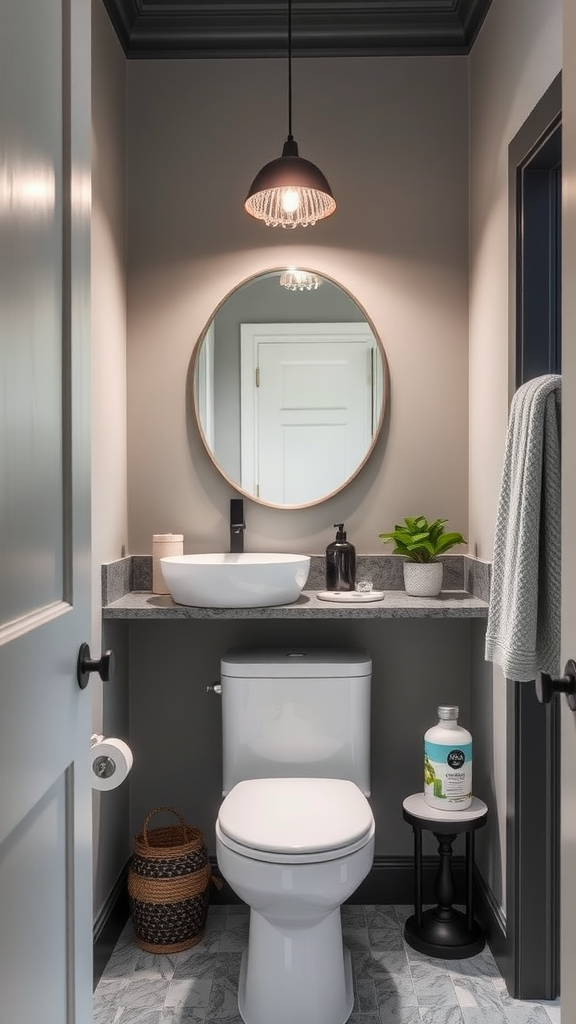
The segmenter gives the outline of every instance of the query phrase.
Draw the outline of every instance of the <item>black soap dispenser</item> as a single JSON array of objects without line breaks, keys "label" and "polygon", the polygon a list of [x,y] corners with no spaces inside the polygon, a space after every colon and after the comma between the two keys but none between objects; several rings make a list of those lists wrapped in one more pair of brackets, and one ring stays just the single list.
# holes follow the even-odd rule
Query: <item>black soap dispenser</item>
[{"label": "black soap dispenser", "polygon": [[331,591],[353,591],[355,587],[356,553],[354,546],[347,541],[343,523],[339,524],[334,524],[337,529],[336,539],[326,549],[326,590]]}]

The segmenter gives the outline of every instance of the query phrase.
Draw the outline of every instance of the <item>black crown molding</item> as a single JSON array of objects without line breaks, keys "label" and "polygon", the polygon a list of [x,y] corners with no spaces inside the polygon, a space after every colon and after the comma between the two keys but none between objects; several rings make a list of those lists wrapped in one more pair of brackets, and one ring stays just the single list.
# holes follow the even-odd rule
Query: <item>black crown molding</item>
[{"label": "black crown molding", "polygon": [[[469,53],[492,0],[305,0],[294,0],[292,34],[294,56],[455,55]],[[286,56],[287,43],[287,0],[102,0],[127,58],[245,58]]]}]

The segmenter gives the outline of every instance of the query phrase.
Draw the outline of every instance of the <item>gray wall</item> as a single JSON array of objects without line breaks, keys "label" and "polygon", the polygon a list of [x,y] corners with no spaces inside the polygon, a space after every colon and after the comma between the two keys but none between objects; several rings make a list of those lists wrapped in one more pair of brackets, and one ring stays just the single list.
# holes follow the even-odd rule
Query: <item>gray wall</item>
[{"label": "gray wall", "polygon": [[[509,329],[509,186],[508,147],[519,129],[562,67],[562,0],[494,0],[469,58],[470,84],[470,311],[469,340],[470,380],[469,388],[470,418],[469,541],[471,553],[488,560],[492,559],[493,539],[510,397],[515,387],[515,339]],[[473,688],[476,696],[472,727],[483,749],[491,752],[486,781],[492,811],[488,825],[479,839],[479,863],[487,881],[496,895],[502,891],[506,857],[506,683],[498,666],[485,665],[481,642],[475,649]],[[503,892],[501,906],[506,910]]]},{"label": "gray wall", "polygon": [[[285,61],[133,61],[128,64],[128,464],[130,553],[148,553],[154,532],[183,532],[186,551],[222,549],[228,542],[228,501],[233,493],[209,462],[191,419],[187,387],[194,347],[217,306],[232,289],[252,275],[282,265],[302,265],[328,275],[348,289],[371,318],[389,361],[390,389],[387,425],[366,468],[341,495],[313,508],[285,512],[247,501],[246,549],[322,552],[333,536],[332,523],[344,520],[358,552],[382,551],[378,536],[401,516],[421,513],[449,518],[454,528],[467,531],[467,63],[462,57],[297,61],[294,69],[296,134],[302,155],[317,161],[329,177],[340,206],[332,220],[300,233],[269,229],[249,219],[242,209],[243,196],[257,168],[278,153],[282,143],[285,84]],[[322,623],[298,626],[158,623],[130,626],[130,735],[136,759],[130,782],[133,830],[155,804],[175,804],[205,832],[210,846],[221,792],[219,702],[205,694],[205,684],[217,678],[219,658],[230,643],[364,643],[374,659],[373,735],[373,802],[377,823],[377,852],[385,856],[411,852],[411,835],[400,814],[403,797],[422,787],[422,732],[436,721],[436,704],[456,700],[467,724],[469,693],[469,624],[414,621],[331,628]]]},{"label": "gray wall", "polygon": [[285,128],[285,60],[130,61],[127,68],[128,182],[128,432],[129,553],[149,553],[154,532],[183,532],[186,551],[221,550],[226,543],[229,485],[219,477],[204,450],[190,413],[187,384],[194,346],[221,300],[244,279],[268,269],[297,264],[317,270],[347,287],[371,319],[389,357],[390,389],[387,427],[365,469],[344,492],[311,509],[283,511],[248,502],[246,548],[323,553],[335,522],[344,521],[357,548],[366,553],[382,550],[377,535],[403,516],[420,513],[449,518],[454,528],[467,531],[467,263],[468,135],[466,58],[297,59],[294,68],[294,126],[301,154],[317,162],[327,174],[339,204],[336,215],[315,227],[294,231],[268,228],[245,215],[242,201],[257,168],[280,152]]},{"label": "gray wall", "polygon": [[436,709],[439,703],[458,703],[463,724],[469,723],[469,683],[470,623],[466,620],[419,620],[357,622],[303,621],[299,623],[245,621],[135,622],[130,625],[130,744],[134,753],[134,765],[130,778],[132,832],[140,829],[146,813],[156,806],[167,804],[175,807],[204,832],[209,851],[214,852],[214,826],[221,798],[221,710],[218,696],[206,693],[206,686],[218,680],[220,659],[229,646],[359,646],[368,649],[373,659],[371,734],[372,805],[376,822],[376,854],[386,856],[412,853],[412,834],[402,817],[402,798],[423,788],[423,732],[437,721]]},{"label": "gray wall", "polygon": [[[219,303],[240,281],[268,269],[297,263],[326,274],[345,285],[368,313],[385,347],[391,372],[387,427],[366,468],[344,493],[315,508],[284,513],[247,502],[248,548],[322,552],[332,536],[331,523],[344,520],[360,552],[381,551],[376,535],[400,517],[420,511],[444,517],[469,536],[472,552],[489,559],[510,389],[507,306],[507,144],[561,66],[561,0],[495,0],[470,58],[307,59],[294,61],[294,128],[302,155],[318,163],[330,180],[340,206],[334,218],[302,233],[267,229],[244,215],[241,202],[257,169],[280,153],[285,131],[285,61],[124,61],[99,0],[94,0],[94,193],[98,243],[93,249],[93,269],[96,369],[94,384],[95,537],[95,614],[98,610],[98,564],[128,551],[149,554],[153,532],[183,531],[187,550],[222,548],[227,542],[228,486],[219,479],[191,423],[186,384],[194,346]],[[471,723],[476,742],[476,791],[494,805],[499,828],[483,830],[478,844],[483,871],[499,899],[504,818],[505,724],[501,696],[485,673],[481,624],[404,622],[371,626],[365,642],[394,685],[374,685],[374,803],[378,818],[379,851],[407,851],[409,839],[397,813],[402,794],[420,786],[420,739],[438,700],[457,699],[466,707],[472,657]],[[134,828],[157,801],[176,802],[210,834],[219,791],[218,713],[215,698],[204,698],[205,674],[214,679],[219,656],[231,640],[230,626],[215,624],[210,638],[195,635],[194,625],[158,623],[119,628],[131,646],[130,736],[138,754],[130,783]],[[125,840],[120,791],[101,803],[95,856],[99,900],[121,867]],[[105,693],[94,720],[121,735],[128,717],[124,698]],[[125,421],[124,311],[128,319],[127,427]],[[129,273],[127,304],[123,297],[126,230]],[[471,401],[470,513],[469,517],[468,395]],[[130,199],[125,220],[119,194],[127,181]],[[469,211],[472,265],[468,280]]]}]

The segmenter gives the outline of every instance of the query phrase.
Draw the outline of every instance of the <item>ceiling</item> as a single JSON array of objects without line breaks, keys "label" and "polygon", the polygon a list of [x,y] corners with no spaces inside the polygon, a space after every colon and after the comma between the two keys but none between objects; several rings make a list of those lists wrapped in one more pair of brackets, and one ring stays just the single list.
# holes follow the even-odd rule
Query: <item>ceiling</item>
[{"label": "ceiling", "polygon": [[[292,53],[296,56],[453,55],[468,53],[492,0],[292,0]],[[244,58],[285,56],[287,49],[287,0],[103,0],[127,58]]]}]

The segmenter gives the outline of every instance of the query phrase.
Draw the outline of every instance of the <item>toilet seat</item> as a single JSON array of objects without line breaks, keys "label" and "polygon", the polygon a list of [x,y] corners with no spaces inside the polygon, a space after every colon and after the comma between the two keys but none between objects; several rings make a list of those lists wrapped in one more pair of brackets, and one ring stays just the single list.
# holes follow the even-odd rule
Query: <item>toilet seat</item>
[{"label": "toilet seat", "polygon": [[243,856],[272,863],[319,863],[349,855],[367,844],[374,834],[374,820],[369,803],[356,785],[347,780],[308,778],[248,779],[237,784],[221,804],[216,830],[219,840],[227,847]]}]

